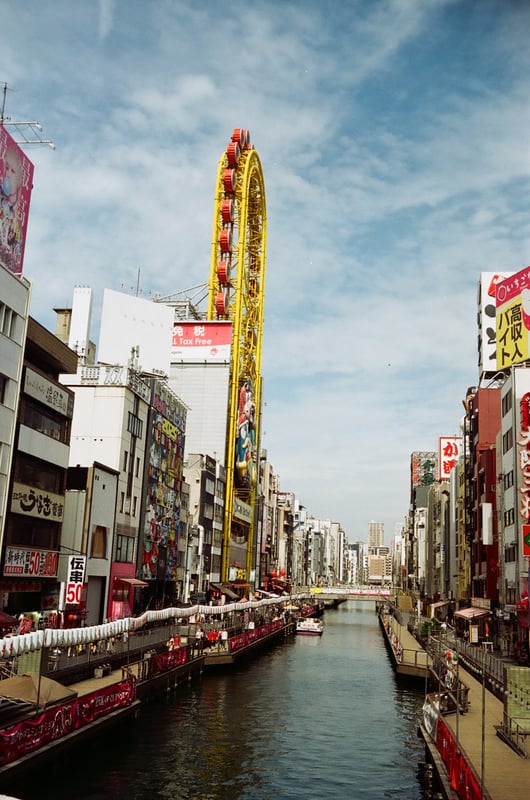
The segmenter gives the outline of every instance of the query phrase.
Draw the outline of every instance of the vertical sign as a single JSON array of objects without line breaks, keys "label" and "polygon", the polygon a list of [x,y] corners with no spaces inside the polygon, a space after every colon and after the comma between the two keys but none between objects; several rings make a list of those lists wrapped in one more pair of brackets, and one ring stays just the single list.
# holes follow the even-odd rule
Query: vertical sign
[{"label": "vertical sign", "polygon": [[2,124],[0,127],[0,262],[9,270],[17,275],[21,275],[23,270],[23,261],[31,193],[33,184],[33,165]]},{"label": "vertical sign", "polygon": [[530,266],[497,284],[496,291],[496,329],[497,351],[497,368],[501,370],[529,359],[530,355],[529,341],[530,331]]},{"label": "vertical sign", "polygon": [[68,575],[66,585],[65,602],[69,605],[79,605],[81,601],[82,591],[84,581],[86,557],[77,555],[68,557]]},{"label": "vertical sign", "polygon": [[439,437],[439,456],[438,460],[439,470],[438,480],[449,480],[451,471],[455,467],[462,450],[462,437]]}]

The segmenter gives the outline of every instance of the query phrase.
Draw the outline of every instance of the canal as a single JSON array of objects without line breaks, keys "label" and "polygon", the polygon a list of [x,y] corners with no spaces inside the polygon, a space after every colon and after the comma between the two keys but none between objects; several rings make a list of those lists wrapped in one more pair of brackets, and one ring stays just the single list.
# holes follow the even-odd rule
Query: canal
[{"label": "canal", "polygon": [[423,744],[415,732],[424,694],[397,685],[372,602],[349,602],[325,614],[325,631],[321,638],[300,636],[227,673],[205,675],[192,685],[145,705],[135,722],[128,721],[63,755],[54,756],[52,762],[26,778],[18,778],[14,786],[0,786],[0,790],[26,800],[167,800],[380,800],[384,798],[425,799],[419,767],[424,758]]}]

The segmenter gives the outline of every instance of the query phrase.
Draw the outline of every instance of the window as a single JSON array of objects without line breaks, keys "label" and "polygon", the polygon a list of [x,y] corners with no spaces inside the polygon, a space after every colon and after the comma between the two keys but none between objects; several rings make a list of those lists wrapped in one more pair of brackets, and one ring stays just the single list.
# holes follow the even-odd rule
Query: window
[{"label": "window", "polygon": [[140,467],[140,459],[138,456],[136,459],[136,469],[135,476],[138,477],[139,477]]},{"label": "window", "polygon": [[34,430],[58,441],[65,443],[68,441],[69,433],[69,421],[64,417],[54,412],[48,408],[37,404],[26,398],[25,398],[21,408],[21,422]]},{"label": "window", "polygon": [[132,562],[134,558],[134,538],[118,534],[116,538],[116,561],[121,562]]},{"label": "window", "polygon": [[34,487],[40,490],[60,494],[64,493],[65,474],[64,470],[52,464],[31,457],[25,454],[19,454],[14,464],[14,479],[19,483]]},{"label": "window", "polygon": [[12,516],[7,523],[7,541],[10,545],[31,548],[57,550],[61,525],[50,522],[17,514]]},{"label": "window", "polygon": [[124,451],[123,462],[122,470],[123,472],[127,472],[128,458],[128,451]]},{"label": "window", "polygon": [[137,498],[135,495],[133,498],[133,509],[132,513],[133,517],[135,517],[137,512]]},{"label": "window", "polygon": [[513,446],[513,429],[510,428],[503,436],[502,438],[503,454],[507,453]]},{"label": "window", "polygon": [[142,438],[142,420],[135,414],[131,412],[128,412],[128,421],[127,430],[134,436],[138,438]]},{"label": "window", "polygon": [[8,378],[0,373],[0,404],[5,404],[6,392],[7,387],[8,383]]},{"label": "window", "polygon": [[103,526],[97,525],[93,531],[90,555],[93,558],[106,558],[107,552],[107,529]]},{"label": "window", "polygon": [[10,308],[3,303],[0,303],[0,331],[6,336],[13,339],[15,335],[17,314]]},{"label": "window", "polygon": [[502,416],[504,417],[511,410],[512,406],[512,391],[513,390],[509,389],[505,396],[502,399]]},{"label": "window", "polygon": [[121,492],[120,505],[120,513],[124,513],[125,494],[124,492]]}]

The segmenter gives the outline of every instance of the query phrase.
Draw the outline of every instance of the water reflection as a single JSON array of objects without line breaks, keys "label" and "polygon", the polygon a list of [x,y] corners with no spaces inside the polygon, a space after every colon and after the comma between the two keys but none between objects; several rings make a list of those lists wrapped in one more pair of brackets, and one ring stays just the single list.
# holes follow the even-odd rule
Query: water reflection
[{"label": "water reflection", "polygon": [[297,637],[233,672],[203,676],[201,681],[144,707],[135,723],[121,724],[108,733],[46,767],[46,785],[36,775],[24,782],[18,780],[16,794],[24,800],[72,800],[92,800],[105,798],[195,800],[327,800],[399,798],[417,800],[424,796],[418,778],[418,764],[423,758],[423,746],[415,734],[423,695],[397,686],[372,603],[350,603],[325,614],[325,631],[322,637]]}]

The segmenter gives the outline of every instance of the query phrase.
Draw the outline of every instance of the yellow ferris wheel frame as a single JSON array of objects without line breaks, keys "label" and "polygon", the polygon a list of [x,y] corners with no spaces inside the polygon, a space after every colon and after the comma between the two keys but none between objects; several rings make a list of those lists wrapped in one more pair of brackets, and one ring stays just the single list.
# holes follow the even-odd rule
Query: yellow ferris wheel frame
[{"label": "yellow ferris wheel frame", "polygon": [[219,161],[215,195],[207,319],[212,320],[229,320],[232,324],[232,333],[227,430],[225,451],[226,489],[221,567],[221,581],[229,580],[230,558],[230,543],[236,501],[240,500],[251,509],[247,543],[245,580],[249,581],[252,569],[255,519],[256,479],[251,479],[247,489],[236,486],[236,441],[238,434],[240,392],[244,383],[249,380],[254,390],[255,412],[254,446],[252,455],[254,474],[258,475],[261,410],[261,368],[267,223],[264,179],[260,160],[246,129],[234,129],[231,140]]}]

